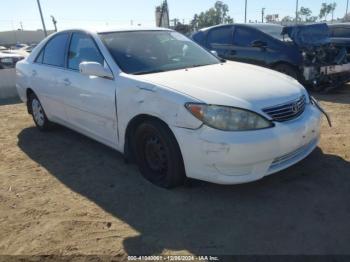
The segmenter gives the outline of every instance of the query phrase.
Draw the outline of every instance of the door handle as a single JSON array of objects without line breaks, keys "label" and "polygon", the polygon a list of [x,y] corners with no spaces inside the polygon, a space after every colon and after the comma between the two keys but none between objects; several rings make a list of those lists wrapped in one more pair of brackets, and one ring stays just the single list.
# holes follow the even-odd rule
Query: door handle
[{"label": "door handle", "polygon": [[236,55],[237,53],[237,51],[235,50],[231,50],[230,53],[232,55]]},{"label": "door handle", "polygon": [[70,86],[71,85],[71,81],[67,78],[66,77],[63,81],[64,85],[66,86]]}]

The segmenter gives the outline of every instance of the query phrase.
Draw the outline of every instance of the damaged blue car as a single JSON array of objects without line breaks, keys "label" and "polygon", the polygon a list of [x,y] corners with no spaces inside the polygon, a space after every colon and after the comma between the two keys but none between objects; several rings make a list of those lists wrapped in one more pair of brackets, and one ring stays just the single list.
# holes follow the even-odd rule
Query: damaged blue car
[{"label": "damaged blue car", "polygon": [[234,61],[244,62],[267,67],[286,74],[298,80],[305,85],[315,90],[332,89],[342,85],[350,80],[350,44],[345,43],[329,37],[329,29],[327,24],[298,25],[285,27],[273,24],[232,24],[211,27],[200,30],[192,35],[193,40],[207,49],[211,51],[215,51],[221,58]]}]

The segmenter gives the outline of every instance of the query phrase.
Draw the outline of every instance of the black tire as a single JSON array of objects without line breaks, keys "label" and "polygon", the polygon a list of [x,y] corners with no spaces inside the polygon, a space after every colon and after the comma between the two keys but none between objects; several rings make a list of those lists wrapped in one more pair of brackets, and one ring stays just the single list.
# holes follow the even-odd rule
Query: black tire
[{"label": "black tire", "polygon": [[47,131],[51,129],[53,124],[48,119],[39,99],[38,98],[34,93],[30,93],[32,94],[29,94],[27,106],[28,106],[28,112],[30,112],[33,118],[33,120],[35,124],[40,131]]},{"label": "black tire", "polygon": [[279,72],[287,75],[299,81],[299,74],[295,68],[290,65],[286,64],[279,64],[275,66],[274,69],[275,70]]},{"label": "black tire", "polygon": [[165,188],[173,188],[184,184],[185,176],[184,166],[182,156],[177,141],[173,134],[165,124],[156,120],[147,120],[138,126],[135,132],[133,142],[133,146],[136,162],[142,175],[150,182],[158,186]]}]

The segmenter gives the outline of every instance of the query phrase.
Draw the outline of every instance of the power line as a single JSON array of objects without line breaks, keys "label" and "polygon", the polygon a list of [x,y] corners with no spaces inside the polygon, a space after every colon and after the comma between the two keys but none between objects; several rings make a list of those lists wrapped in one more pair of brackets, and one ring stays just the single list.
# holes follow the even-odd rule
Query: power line
[{"label": "power line", "polygon": [[262,16],[262,23],[264,23],[264,18],[265,8],[262,8],[261,12]]},{"label": "power line", "polygon": [[295,15],[296,19],[295,18],[296,23],[298,23],[299,15],[299,2],[300,1],[296,0],[296,11]]},{"label": "power line", "polygon": [[55,30],[56,33],[57,31],[57,21],[53,15],[51,15],[51,17]]},{"label": "power line", "polygon": [[245,0],[245,17],[244,20],[246,24],[247,21],[247,0]]},{"label": "power line", "polygon": [[44,31],[45,37],[47,37],[47,32],[43,16],[41,7],[40,2],[40,0],[37,0],[37,2],[40,14],[43,27]]}]

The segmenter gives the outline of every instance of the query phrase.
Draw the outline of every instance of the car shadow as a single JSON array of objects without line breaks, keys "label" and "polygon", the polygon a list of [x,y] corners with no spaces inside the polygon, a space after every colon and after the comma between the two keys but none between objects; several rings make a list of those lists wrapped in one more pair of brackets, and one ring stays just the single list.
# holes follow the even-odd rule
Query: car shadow
[{"label": "car shadow", "polygon": [[350,163],[338,156],[325,154],[318,148],[305,160],[293,167],[257,182],[243,185],[223,186],[197,181],[193,181],[186,186],[173,190],[165,190],[152,185],[143,179],[135,166],[125,164],[122,155],[111,149],[65,128],[61,128],[49,133],[42,133],[33,127],[22,130],[18,137],[18,147],[33,160],[45,168],[54,176],[72,190],[87,198],[115,217],[123,221],[139,232],[139,236],[132,236],[124,239],[123,244],[127,254],[157,254],[165,250],[187,250],[195,254],[219,255],[228,254],[350,254]]},{"label": "car shadow", "polygon": [[312,95],[318,100],[328,102],[344,104],[350,104],[350,84],[347,84],[345,85],[332,91],[328,93],[319,93],[313,92]]},{"label": "car shadow", "polygon": [[9,105],[18,104],[23,102],[17,97],[12,97],[14,98],[0,98],[0,106]]}]

